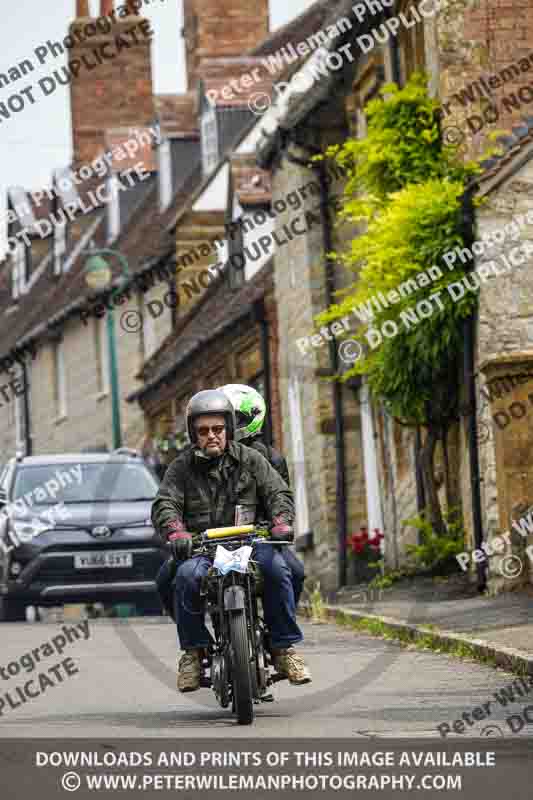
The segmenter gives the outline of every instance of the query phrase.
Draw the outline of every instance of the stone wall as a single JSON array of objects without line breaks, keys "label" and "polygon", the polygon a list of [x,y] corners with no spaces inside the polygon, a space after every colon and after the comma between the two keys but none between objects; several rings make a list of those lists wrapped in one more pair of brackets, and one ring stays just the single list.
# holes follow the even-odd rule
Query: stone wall
[{"label": "stone wall", "polygon": [[439,95],[441,100],[448,103],[443,123],[445,135],[450,142],[463,142],[470,154],[479,153],[486,144],[486,134],[495,129],[509,129],[520,119],[530,114],[533,100],[533,47],[533,7],[529,0],[448,0],[437,19],[437,36],[440,67]]},{"label": "stone wall", "polygon": [[[509,529],[514,507],[521,504],[533,505],[533,458],[530,453],[533,434],[532,393],[533,389],[533,365],[533,307],[530,299],[533,295],[533,165],[531,160],[490,195],[488,205],[478,212],[478,240],[500,230],[506,237],[502,244],[487,248],[478,261],[494,260],[502,274],[491,274],[481,285],[478,330],[478,393],[484,387],[493,398],[480,403],[479,421],[481,489],[484,539],[488,539]],[[496,590],[510,587],[510,582],[497,574],[498,558],[491,562],[491,586]],[[469,493],[467,465],[465,458],[463,482],[465,493]],[[517,225],[515,232],[509,227],[513,218]],[[527,573],[525,569],[518,581],[526,579]],[[523,249],[525,243],[529,243],[529,252]]]}]

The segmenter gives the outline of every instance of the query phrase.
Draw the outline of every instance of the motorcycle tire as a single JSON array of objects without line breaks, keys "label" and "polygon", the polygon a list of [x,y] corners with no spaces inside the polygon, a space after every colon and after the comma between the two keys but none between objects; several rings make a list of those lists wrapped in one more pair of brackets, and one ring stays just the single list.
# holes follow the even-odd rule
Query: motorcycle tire
[{"label": "motorcycle tire", "polygon": [[230,613],[229,622],[232,651],[232,664],[231,662],[234,707],[237,716],[238,724],[247,725],[253,723],[254,713],[252,691],[251,668],[249,653],[249,646],[245,612],[241,610]]}]

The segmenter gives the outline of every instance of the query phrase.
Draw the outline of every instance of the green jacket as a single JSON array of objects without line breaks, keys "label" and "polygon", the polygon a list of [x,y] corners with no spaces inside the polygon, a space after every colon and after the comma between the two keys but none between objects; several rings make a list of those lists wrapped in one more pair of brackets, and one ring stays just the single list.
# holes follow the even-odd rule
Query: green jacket
[{"label": "green jacket", "polygon": [[192,448],[179,455],[169,466],[152,507],[151,519],[157,532],[165,542],[169,524],[178,520],[183,522],[185,529],[196,535],[209,528],[234,525],[236,505],[244,505],[252,510],[255,520],[258,521],[257,510],[263,506],[271,523],[286,523],[292,525],[294,518],[294,502],[292,492],[277,472],[259,452],[240,443],[232,442],[216,465],[211,461],[202,457],[198,450]]},{"label": "green jacket", "polygon": [[256,450],[264,456],[271,465],[281,476],[290,489],[290,478],[287,463],[285,457],[277,450],[273,447],[267,445],[258,437],[245,439],[242,443],[251,448]]}]

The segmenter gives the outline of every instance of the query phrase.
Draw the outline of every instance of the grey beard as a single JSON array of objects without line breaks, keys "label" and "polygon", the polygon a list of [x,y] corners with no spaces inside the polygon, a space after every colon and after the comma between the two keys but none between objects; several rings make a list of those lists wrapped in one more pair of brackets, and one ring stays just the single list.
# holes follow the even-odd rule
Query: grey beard
[{"label": "grey beard", "polygon": [[219,454],[215,455],[211,455],[207,454],[200,448],[197,445],[194,452],[196,458],[206,461],[212,461],[221,458],[224,454],[223,452]]}]

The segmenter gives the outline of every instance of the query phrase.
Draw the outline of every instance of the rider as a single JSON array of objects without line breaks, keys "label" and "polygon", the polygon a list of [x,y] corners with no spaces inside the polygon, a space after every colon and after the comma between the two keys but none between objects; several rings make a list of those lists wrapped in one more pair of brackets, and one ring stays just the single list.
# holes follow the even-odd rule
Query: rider
[{"label": "rider", "polygon": [[[290,479],[286,459],[278,450],[264,443],[261,436],[266,413],[266,404],[261,394],[252,387],[238,384],[228,384],[219,388],[230,401],[235,411],[236,419],[236,426],[235,439],[243,444],[256,450],[273,466],[290,489]],[[289,547],[284,547],[281,551],[291,572],[296,606],[298,605],[303,588],[305,577],[304,566]],[[260,518],[264,518],[264,513],[261,508],[258,513]]]},{"label": "rider", "polygon": [[[220,388],[233,405],[236,417],[235,440],[258,451],[282,477],[286,484],[290,487],[289,471],[284,456],[277,450],[264,444],[261,438],[261,434],[266,413],[266,405],[264,399],[253,387],[236,384],[229,384]],[[175,576],[176,566],[174,559],[170,558],[162,566],[156,578],[157,585],[161,600],[168,614],[175,620],[172,582]],[[298,606],[305,579],[304,566],[296,557],[290,548],[284,547],[281,552],[291,572],[296,607]],[[264,519],[266,511],[258,509],[257,519]]]},{"label": "rider", "polygon": [[[249,509],[255,523],[257,515],[257,505],[262,504],[272,525],[271,540],[291,541],[294,506],[292,494],[278,474],[260,454],[235,440],[235,414],[232,404],[221,391],[207,390],[198,393],[189,402],[186,412],[187,428],[192,447],[177,457],[168,468],[152,508],[152,521],[159,535],[170,543],[175,559],[180,562],[175,582],[178,637],[184,653],[178,664],[177,687],[182,692],[194,691],[200,688],[201,652],[209,645],[210,637],[206,627],[200,594],[201,580],[210,567],[210,560],[204,555],[192,556],[193,545],[199,543],[199,534],[208,527],[232,526],[235,521],[235,507],[239,505]],[[263,603],[265,618],[270,630],[274,665],[279,674],[286,675],[291,683],[299,685],[311,681],[310,674],[301,656],[297,655],[292,645],[304,639],[296,620],[296,609],[290,570],[278,549],[265,543],[256,545],[254,557],[264,576]]]}]

